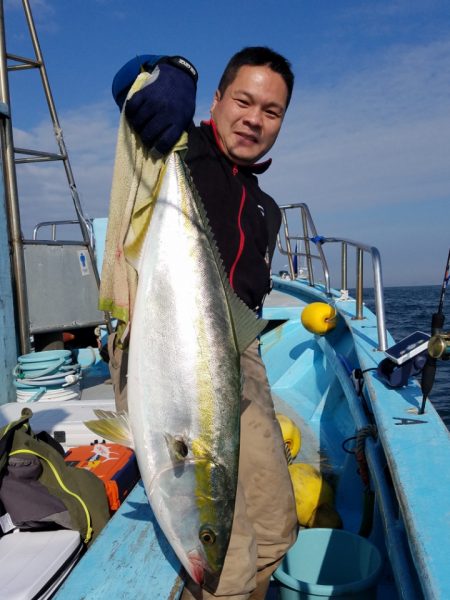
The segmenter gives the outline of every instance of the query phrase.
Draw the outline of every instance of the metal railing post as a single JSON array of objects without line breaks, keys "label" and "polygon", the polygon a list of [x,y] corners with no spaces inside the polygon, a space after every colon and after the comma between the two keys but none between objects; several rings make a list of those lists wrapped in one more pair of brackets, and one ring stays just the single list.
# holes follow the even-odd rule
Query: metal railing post
[{"label": "metal railing post", "polygon": [[18,333],[21,353],[26,355],[30,350],[30,326],[26,286],[25,265],[21,231],[17,183],[14,159],[14,148],[11,118],[10,97],[8,79],[3,2],[0,2],[0,101],[5,103],[9,108],[10,113],[9,118],[2,119],[1,130],[1,144],[3,151],[2,161],[5,186],[5,202],[11,248],[11,255],[18,325]]},{"label": "metal railing post", "polygon": [[383,290],[382,275],[381,260],[379,252],[376,248],[372,247],[371,249],[374,283],[375,306],[375,310],[377,317],[377,321],[384,326],[382,327],[378,326],[378,332],[379,350],[383,351],[387,349],[387,338],[385,325],[385,312]]},{"label": "metal railing post", "polygon": [[[331,288],[328,267],[322,247],[324,243],[341,243],[341,277],[342,291],[347,290],[348,282],[348,247],[353,246],[356,251],[356,276],[355,313],[354,320],[363,320],[363,264],[364,252],[370,253],[372,259],[375,300],[375,311],[377,320],[378,340],[378,348],[381,352],[387,348],[387,339],[385,323],[385,318],[381,264],[381,260],[377,249],[359,242],[341,238],[330,238],[318,236],[311,216],[308,207],[304,202],[290,205],[280,206],[283,216],[285,243],[285,247],[282,245],[280,235],[277,241],[278,248],[281,253],[288,256],[289,265],[292,263],[291,239],[299,239],[305,241],[305,255],[308,267],[308,276],[313,272],[312,259],[316,259],[321,262],[325,281],[326,293],[331,296]],[[299,238],[294,236],[290,236],[288,227],[286,214],[288,209],[301,209],[301,220],[304,236]],[[310,242],[316,239],[317,254],[312,254]],[[310,285],[314,285],[314,280],[308,277]],[[312,238],[308,237],[311,232]]]},{"label": "metal railing post", "polygon": [[287,255],[288,263],[290,278],[295,279],[293,260],[292,255],[292,251],[290,243],[290,239],[286,211],[282,208],[282,218],[284,230],[285,239],[287,248]]},{"label": "metal railing post", "polygon": [[314,274],[312,261],[311,256],[309,235],[308,226],[307,216],[302,206],[301,213],[302,221],[304,238],[305,250],[306,259],[309,285],[314,286]]},{"label": "metal railing post", "polygon": [[347,243],[343,241],[342,245],[341,260],[341,289],[343,290],[347,290]]},{"label": "metal railing post", "polygon": [[355,319],[359,320],[363,319],[363,252],[362,248],[357,247],[356,283],[356,312]]}]

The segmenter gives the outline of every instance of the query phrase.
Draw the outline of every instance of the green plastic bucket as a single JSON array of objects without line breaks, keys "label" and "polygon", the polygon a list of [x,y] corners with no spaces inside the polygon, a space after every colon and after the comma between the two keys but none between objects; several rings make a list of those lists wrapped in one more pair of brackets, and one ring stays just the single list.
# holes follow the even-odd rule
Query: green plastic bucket
[{"label": "green plastic bucket", "polygon": [[342,530],[319,528],[301,530],[295,544],[288,552],[282,563],[273,576],[279,583],[281,600],[303,600],[319,598],[339,598],[339,600],[370,600],[376,598],[376,584],[380,576],[382,561],[378,549],[370,542],[361,536]]}]

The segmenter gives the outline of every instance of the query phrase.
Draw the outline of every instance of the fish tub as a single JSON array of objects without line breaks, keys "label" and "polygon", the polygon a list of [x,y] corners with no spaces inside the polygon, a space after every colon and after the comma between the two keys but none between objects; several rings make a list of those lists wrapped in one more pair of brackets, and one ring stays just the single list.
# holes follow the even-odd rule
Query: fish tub
[{"label": "fish tub", "polygon": [[307,600],[321,598],[337,598],[341,600],[376,600],[376,587],[382,568],[382,560],[378,549],[365,538],[347,531],[335,529],[317,528],[301,530],[296,543],[287,554],[279,568],[274,572],[274,579],[279,583],[281,600]]}]

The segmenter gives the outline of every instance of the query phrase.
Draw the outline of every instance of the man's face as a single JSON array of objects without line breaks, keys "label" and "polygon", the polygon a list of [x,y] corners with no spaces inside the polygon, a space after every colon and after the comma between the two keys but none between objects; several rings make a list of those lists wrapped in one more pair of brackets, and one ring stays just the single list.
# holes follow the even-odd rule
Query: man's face
[{"label": "man's face", "polygon": [[250,66],[246,65],[239,69],[235,78],[222,95],[217,90],[211,109],[211,114],[215,122],[224,153],[234,162],[239,165],[249,165],[259,160],[273,145],[278,135],[286,109],[288,89],[281,75],[273,71],[268,66]]}]

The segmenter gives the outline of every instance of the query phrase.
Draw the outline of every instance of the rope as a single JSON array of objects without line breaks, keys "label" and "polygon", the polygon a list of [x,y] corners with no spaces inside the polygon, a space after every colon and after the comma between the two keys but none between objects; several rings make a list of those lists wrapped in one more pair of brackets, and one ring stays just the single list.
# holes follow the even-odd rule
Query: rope
[{"label": "rope", "polygon": [[[363,513],[359,531],[359,535],[368,538],[372,530],[375,498],[375,495],[370,486],[370,474],[365,454],[365,444],[367,437],[371,437],[376,440],[378,435],[377,428],[375,425],[368,425],[356,431],[356,435],[344,440],[342,446],[345,452],[354,454],[358,465],[358,472],[361,478],[364,487],[363,496]],[[351,441],[355,441],[355,446],[354,450],[349,450],[346,445]]]},{"label": "rope", "polygon": [[366,489],[368,489],[370,484],[370,478],[368,466],[365,454],[365,443],[367,437],[377,438],[377,429],[375,425],[369,425],[357,431],[355,451],[355,456],[359,466],[359,470],[361,478]]},{"label": "rope", "polygon": [[[376,425],[369,425],[360,429],[356,433],[356,435],[348,438],[342,442],[342,447],[344,451],[350,454],[354,454],[358,465],[358,469],[365,488],[367,489],[370,483],[369,470],[365,455],[365,442],[367,437],[371,437],[376,440],[378,434]],[[355,447],[353,451],[347,448],[348,442],[355,441]]]},{"label": "rope", "polygon": [[284,442],[285,453],[288,465],[290,465],[293,463],[293,459],[290,448],[288,442]]},{"label": "rope", "polygon": [[18,357],[18,363],[13,370],[17,402],[28,403],[40,401],[47,402],[74,400],[80,399],[81,393],[79,381],[81,377],[81,366],[77,363],[73,363],[72,354],[67,350],[54,350],[50,351],[34,352]]}]

